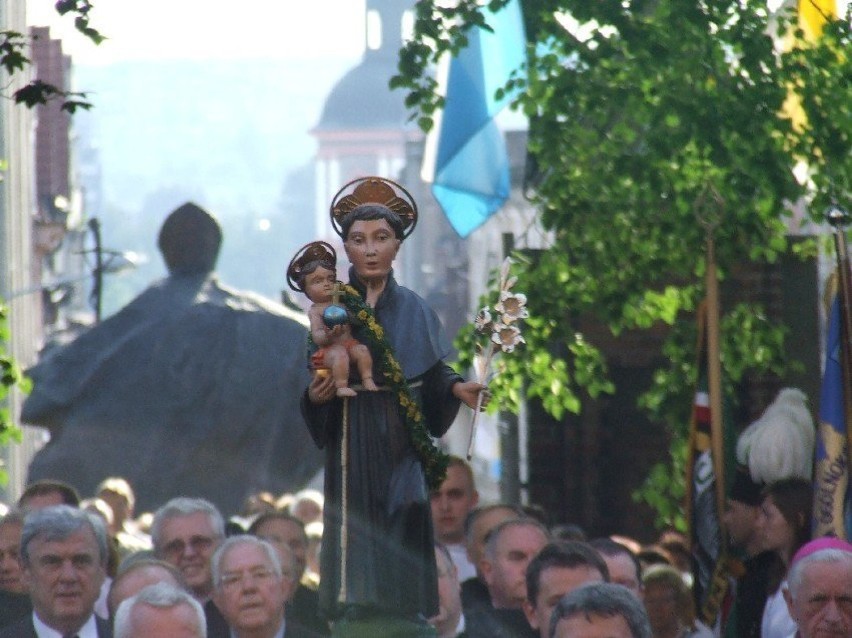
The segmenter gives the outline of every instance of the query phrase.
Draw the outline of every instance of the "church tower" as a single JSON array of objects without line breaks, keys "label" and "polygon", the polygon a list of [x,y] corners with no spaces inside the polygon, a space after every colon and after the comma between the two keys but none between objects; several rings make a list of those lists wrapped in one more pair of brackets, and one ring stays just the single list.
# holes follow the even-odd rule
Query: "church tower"
[{"label": "church tower", "polygon": [[328,220],[328,205],[340,186],[352,179],[370,174],[398,177],[405,163],[405,143],[421,137],[419,130],[407,121],[409,114],[404,105],[404,92],[390,90],[389,79],[397,73],[398,52],[413,23],[412,0],[367,0],[364,21],[364,54],[360,63],[345,74],[332,89],[326,101],[319,122],[312,132],[318,143],[315,165],[316,187],[315,216],[315,237],[331,240],[335,237]]}]

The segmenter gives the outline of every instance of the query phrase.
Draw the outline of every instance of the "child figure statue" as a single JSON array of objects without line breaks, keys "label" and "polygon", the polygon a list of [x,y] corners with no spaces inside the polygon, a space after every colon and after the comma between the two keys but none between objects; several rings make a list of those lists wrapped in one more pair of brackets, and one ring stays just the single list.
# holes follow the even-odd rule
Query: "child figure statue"
[{"label": "child figure statue", "polygon": [[336,276],[336,253],[331,245],[320,240],[308,244],[298,251],[289,264],[287,271],[287,279],[291,288],[305,294],[312,303],[308,311],[311,337],[319,349],[311,358],[312,366],[318,375],[330,370],[338,397],[355,397],[357,392],[348,385],[351,363],[356,365],[364,389],[370,391],[378,390],[373,378],[371,353],[367,347],[352,337],[352,331],[345,308],[337,304],[340,285]]}]

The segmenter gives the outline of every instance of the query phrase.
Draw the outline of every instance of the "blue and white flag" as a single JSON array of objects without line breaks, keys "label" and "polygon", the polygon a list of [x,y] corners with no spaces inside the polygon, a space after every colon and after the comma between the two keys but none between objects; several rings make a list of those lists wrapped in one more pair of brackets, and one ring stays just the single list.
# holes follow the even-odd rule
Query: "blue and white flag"
[{"label": "blue and white flag", "polygon": [[485,10],[487,23],[493,32],[478,27],[468,33],[469,44],[439,70],[439,85],[444,88],[445,106],[435,119],[434,127],[427,138],[421,177],[432,186],[432,191],[454,229],[462,237],[466,237],[499,209],[510,195],[509,163],[503,136],[493,119],[513,98],[512,94],[503,95],[498,101],[494,94],[506,84],[512,72],[520,69],[525,62],[525,36],[519,0],[511,1],[495,14]]}]

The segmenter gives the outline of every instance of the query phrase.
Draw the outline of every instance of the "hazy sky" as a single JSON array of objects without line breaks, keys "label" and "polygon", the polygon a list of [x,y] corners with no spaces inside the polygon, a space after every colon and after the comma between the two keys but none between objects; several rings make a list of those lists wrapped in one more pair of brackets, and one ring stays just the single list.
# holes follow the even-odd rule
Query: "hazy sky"
[{"label": "hazy sky", "polygon": [[28,22],[32,25],[51,26],[51,36],[63,38],[63,52],[70,53],[77,64],[104,64],[125,59],[180,58],[314,58],[329,55],[356,55],[363,50],[364,0],[195,0],[146,0],[142,3],[123,0],[95,0],[89,24],[110,38],[98,47],[76,32],[69,16],[59,17],[55,10],[53,0],[28,0]]}]

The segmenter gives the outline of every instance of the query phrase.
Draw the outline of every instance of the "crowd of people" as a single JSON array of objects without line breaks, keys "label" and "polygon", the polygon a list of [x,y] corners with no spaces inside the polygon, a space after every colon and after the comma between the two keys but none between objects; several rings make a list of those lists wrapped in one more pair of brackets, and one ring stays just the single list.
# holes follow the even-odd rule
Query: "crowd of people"
[{"label": "crowd of people", "polygon": [[[697,620],[689,545],[684,536],[668,530],[650,545],[619,535],[588,539],[577,525],[551,525],[540,509],[501,503],[480,503],[472,470],[466,461],[453,456],[444,482],[430,494],[440,612],[426,620],[440,638],[557,638],[598,636],[672,638],[727,636],[795,637],[852,636],[852,545],[838,539],[809,539],[807,533],[811,488],[803,479],[786,479],[760,489],[759,503],[742,502],[734,489],[725,514],[734,548],[742,553],[744,570],[732,578],[731,601],[713,628]],[[171,499],[154,512],[135,516],[132,488],[123,478],[113,477],[103,481],[92,498],[81,499],[74,487],[59,481],[40,481],[28,486],[19,500],[0,517],[0,638],[59,636],[136,638],[143,636],[269,638],[332,636],[332,626],[318,608],[319,560],[323,521],[323,495],[311,490],[278,498],[261,492],[247,499],[243,511],[225,516],[205,499],[178,497]]]},{"label": "crowd of people", "polygon": [[[852,545],[838,539],[809,539],[814,428],[802,392],[788,388],[739,439],[737,479],[729,489],[723,526],[741,560],[726,576],[720,611],[702,624],[695,603],[706,583],[694,566],[692,543],[671,529],[648,545],[622,535],[589,538],[578,525],[554,524],[542,509],[509,503],[480,503],[471,466],[459,457],[446,458],[432,440],[446,433],[462,404],[476,410],[489,400],[485,386],[463,379],[444,362],[451,349],[436,314],[416,294],[395,282],[392,265],[401,245],[417,224],[417,206],[404,187],[372,176],[351,181],[334,198],[329,214],[351,264],[348,287],[336,287],[332,252],[315,242],[299,252],[288,266],[288,281],[297,291],[322,287],[317,303],[339,295],[358,337],[370,343],[377,383],[350,378],[348,384],[317,367],[300,404],[312,441],[326,453],[324,494],[251,495],[240,512],[222,512],[210,501],[177,494],[150,514],[135,515],[132,485],[120,477],[108,478],[84,501],[73,486],[52,479],[34,482],[0,521],[0,638],[138,638],[154,636],[181,638],[419,638],[702,638],[710,636],[776,638],[852,637]],[[338,325],[311,326],[326,349],[344,331]]]}]

